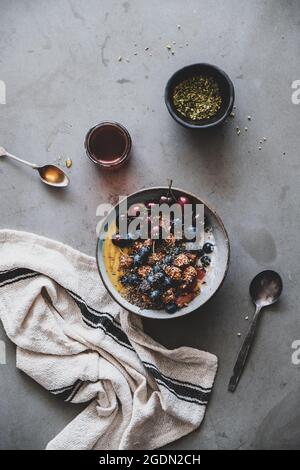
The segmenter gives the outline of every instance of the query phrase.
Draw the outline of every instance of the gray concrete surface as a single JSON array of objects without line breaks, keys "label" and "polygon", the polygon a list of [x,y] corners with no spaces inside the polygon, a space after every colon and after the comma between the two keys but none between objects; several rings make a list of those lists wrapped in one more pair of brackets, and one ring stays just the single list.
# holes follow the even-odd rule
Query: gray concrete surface
[{"label": "gray concrete surface", "polygon": [[[220,213],[230,234],[232,249],[230,270],[224,286],[210,303],[190,317],[162,323],[147,322],[146,329],[168,346],[189,345],[207,350],[219,356],[219,368],[213,394],[205,419],[200,429],[168,447],[174,449],[300,448],[299,383],[300,369],[291,363],[291,343],[300,337],[299,318],[299,181],[300,107],[291,103],[291,82],[300,78],[299,58],[300,38],[300,3],[296,0],[186,0],[132,0],[125,2],[113,0],[72,0],[40,1],[0,0],[0,78],[7,84],[7,105],[0,105],[0,143],[16,154],[40,163],[53,162],[59,157],[72,158],[74,163],[69,172],[72,184],[66,192],[51,190],[41,185],[30,170],[7,160],[0,161],[0,227],[32,231],[67,243],[89,254],[95,254],[96,205],[145,186],[164,184],[167,177],[173,177],[176,186],[189,189],[207,199]],[[15,368],[15,352],[1,328],[0,338],[6,342],[7,364],[0,367],[0,448],[21,449],[42,448],[81,408],[63,403],[52,397]],[[173,122],[165,108],[163,94],[166,81],[176,69],[199,60],[218,64],[232,77],[236,90],[236,117],[217,130],[200,134],[186,131]],[[284,293],[281,303],[264,313],[256,343],[245,373],[235,394],[227,393],[227,384],[237,352],[248,325],[244,315],[252,315],[253,309],[248,294],[248,284],[252,277],[265,267],[280,270],[284,280]],[[132,162],[119,174],[100,173],[86,158],[83,147],[84,134],[93,124],[110,119],[122,122],[131,132],[134,146]],[[174,42],[175,55],[169,53],[165,44]],[[259,140],[265,135],[267,140],[259,151]],[[243,130],[238,137],[236,125]]]}]

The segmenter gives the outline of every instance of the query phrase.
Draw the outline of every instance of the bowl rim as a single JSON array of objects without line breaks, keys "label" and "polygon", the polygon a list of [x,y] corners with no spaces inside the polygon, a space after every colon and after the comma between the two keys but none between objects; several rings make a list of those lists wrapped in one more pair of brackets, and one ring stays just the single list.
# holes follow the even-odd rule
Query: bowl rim
[{"label": "bowl rim", "polygon": [[[184,309],[179,310],[176,314],[165,317],[158,318],[144,315],[139,312],[134,311],[127,308],[116,298],[112,291],[108,286],[101,271],[99,264],[98,257],[99,245],[100,241],[99,236],[97,236],[96,251],[96,260],[98,272],[104,286],[108,293],[117,304],[125,310],[141,317],[156,320],[170,320],[188,315],[199,309],[209,301],[219,291],[223,284],[228,273],[231,255],[231,248],[228,233],[222,220],[216,210],[206,203],[206,201],[193,193],[177,187],[172,187],[173,190],[182,192],[182,193],[203,203],[215,216],[220,226],[224,236],[227,249],[227,256],[226,265],[223,276],[217,288],[206,300],[206,301],[194,310],[190,312],[180,312]],[[149,191],[162,190],[168,189],[168,186],[155,186],[143,188],[130,194],[125,197],[112,207],[112,210],[107,215],[104,220],[108,218],[111,212],[118,207],[120,203],[129,198],[138,194]]]},{"label": "bowl rim", "polygon": [[[228,116],[231,112],[233,108],[235,97],[235,93],[234,86],[232,81],[226,72],[219,67],[215,65],[204,62],[199,63],[195,63],[187,65],[179,69],[173,73],[166,83],[164,97],[166,106],[170,115],[171,115],[174,120],[184,127],[192,129],[206,129],[211,128],[217,126],[223,122]],[[227,82],[229,86],[230,91],[229,96],[229,103],[226,109],[221,117],[216,121],[212,122],[208,122],[204,124],[194,124],[186,121],[175,113],[171,105],[171,99],[169,99],[169,92],[173,81],[177,75],[190,68],[195,67],[199,67],[202,66],[207,67],[213,69],[219,73]]]}]

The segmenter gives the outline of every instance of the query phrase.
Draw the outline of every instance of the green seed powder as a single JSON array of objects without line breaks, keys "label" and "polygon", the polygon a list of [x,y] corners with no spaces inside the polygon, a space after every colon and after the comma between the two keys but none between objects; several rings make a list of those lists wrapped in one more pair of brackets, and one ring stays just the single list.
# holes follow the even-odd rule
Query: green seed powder
[{"label": "green seed powder", "polygon": [[175,88],[173,95],[173,102],[176,109],[181,115],[194,121],[199,120],[208,119],[216,115],[220,108],[222,103],[222,99],[220,93],[218,85],[212,77],[200,76],[196,76],[180,82]]}]

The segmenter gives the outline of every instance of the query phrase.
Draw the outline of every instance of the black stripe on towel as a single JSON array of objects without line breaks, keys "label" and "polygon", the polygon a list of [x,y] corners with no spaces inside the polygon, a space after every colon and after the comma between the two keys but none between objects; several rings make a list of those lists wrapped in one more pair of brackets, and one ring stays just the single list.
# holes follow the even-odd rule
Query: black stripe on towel
[{"label": "black stripe on towel", "polygon": [[21,280],[38,276],[38,274],[34,271],[30,269],[24,268],[15,268],[13,269],[0,272],[0,287],[5,287],[3,286],[8,285]]},{"label": "black stripe on towel", "polygon": [[93,313],[92,308],[88,306],[84,300],[76,294],[70,291],[68,291],[78,306],[82,314],[84,322],[89,326],[93,328],[97,328],[101,329],[113,339],[121,345],[128,349],[133,350],[133,349],[126,334],[124,333],[114,321],[113,317],[109,313],[101,312],[97,311],[97,314]]},{"label": "black stripe on towel", "polygon": [[210,388],[204,389],[196,385],[191,384],[187,382],[182,382],[171,378],[161,373],[157,367],[150,363],[144,362],[146,369],[151,373],[158,383],[166,388],[178,398],[186,401],[203,405],[207,404],[210,396],[211,390]]},{"label": "black stripe on towel", "polygon": [[165,375],[153,364],[145,361],[143,361],[143,363],[146,367],[147,366],[154,368],[158,371],[160,372],[161,376],[162,376],[167,379],[170,380],[176,384],[182,385],[188,387],[192,387],[192,388],[200,390],[206,393],[211,392],[212,388],[213,387],[204,387],[200,385],[194,384],[190,382],[178,380]]},{"label": "black stripe on towel", "polygon": [[118,340],[118,338],[117,338],[100,323],[97,325],[93,324],[95,323],[90,322],[83,317],[83,320],[86,325],[92,328],[96,329],[100,329],[109,336],[115,341],[122,346],[132,351],[134,351],[133,347],[129,344],[123,343],[123,342]]},{"label": "black stripe on towel", "polygon": [[48,390],[53,394],[61,398],[65,401],[71,401],[74,397],[78,391],[82,384],[82,382],[78,379],[75,383],[65,387],[63,387],[56,389]]},{"label": "black stripe on towel", "polygon": [[105,316],[110,318],[111,320],[112,321],[120,327],[121,325],[120,323],[114,316],[107,312],[102,312],[98,310],[95,309],[86,303],[79,295],[72,291],[68,289],[67,288],[67,292],[74,298],[75,301],[75,298],[84,303],[90,312],[94,313],[97,316]]}]

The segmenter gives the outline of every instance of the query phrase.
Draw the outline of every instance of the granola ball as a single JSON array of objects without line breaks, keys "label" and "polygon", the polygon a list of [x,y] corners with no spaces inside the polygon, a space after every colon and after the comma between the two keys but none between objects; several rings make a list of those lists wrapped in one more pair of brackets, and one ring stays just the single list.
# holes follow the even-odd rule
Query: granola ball
[{"label": "granola ball", "polygon": [[187,255],[182,253],[183,254],[180,254],[174,259],[173,264],[178,267],[182,267],[190,264],[190,260],[188,256]]},{"label": "granola ball", "polygon": [[120,267],[127,269],[131,267],[133,264],[133,260],[130,256],[126,254],[122,254],[120,257]]},{"label": "granola ball", "polygon": [[138,269],[138,273],[140,277],[145,278],[152,272],[152,270],[151,266],[147,265],[143,266],[142,266]]},{"label": "granola ball", "polygon": [[165,268],[165,272],[172,280],[176,281],[180,281],[181,279],[182,274],[181,270],[177,267],[173,266],[166,266]]},{"label": "granola ball", "polygon": [[157,263],[161,262],[164,257],[164,254],[162,253],[153,253],[150,257],[149,255],[148,263],[151,265],[153,265]]},{"label": "granola ball", "polygon": [[182,280],[183,282],[188,284],[192,283],[195,279],[197,275],[197,271],[196,270],[193,266],[189,266],[185,268],[182,275]]},{"label": "granola ball", "polygon": [[175,300],[175,292],[173,288],[170,288],[163,294],[162,299],[165,304],[173,303]]}]

